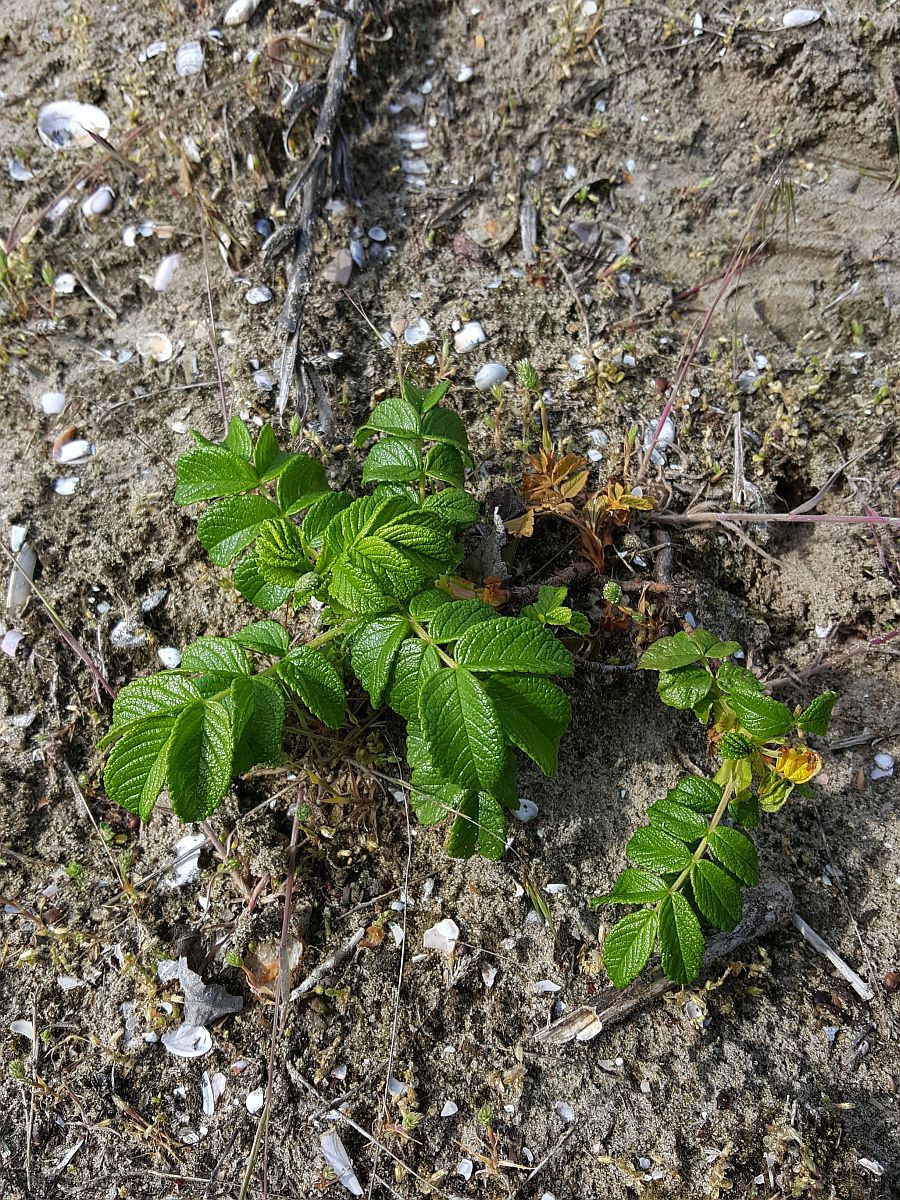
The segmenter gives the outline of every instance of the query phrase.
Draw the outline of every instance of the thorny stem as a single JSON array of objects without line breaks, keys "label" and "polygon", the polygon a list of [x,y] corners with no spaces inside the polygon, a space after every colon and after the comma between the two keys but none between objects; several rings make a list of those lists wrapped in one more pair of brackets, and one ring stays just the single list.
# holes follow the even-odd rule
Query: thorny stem
[{"label": "thorny stem", "polygon": [[669,888],[667,892],[671,895],[679,891],[690,874],[693,867],[704,857],[711,837],[721,821],[733,794],[734,788],[733,781],[729,780],[724,786],[721,800],[711,819],[706,833],[693,853],[690,862],[673,884]]}]

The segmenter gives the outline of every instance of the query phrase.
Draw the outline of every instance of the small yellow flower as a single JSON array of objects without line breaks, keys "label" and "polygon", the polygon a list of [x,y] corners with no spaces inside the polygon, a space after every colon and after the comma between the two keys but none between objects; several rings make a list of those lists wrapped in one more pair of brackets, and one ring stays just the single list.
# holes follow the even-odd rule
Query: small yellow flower
[{"label": "small yellow flower", "polygon": [[819,774],[823,765],[821,757],[815,752],[805,747],[784,746],[780,749],[775,767],[776,773],[794,784],[805,784]]}]

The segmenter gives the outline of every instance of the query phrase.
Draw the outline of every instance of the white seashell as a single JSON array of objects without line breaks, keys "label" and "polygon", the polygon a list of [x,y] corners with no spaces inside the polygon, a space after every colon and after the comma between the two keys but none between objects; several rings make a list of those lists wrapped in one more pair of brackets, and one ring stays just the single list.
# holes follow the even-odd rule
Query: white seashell
[{"label": "white seashell", "polygon": [[127,248],[134,248],[138,234],[138,227],[132,224],[125,226],[122,232],[122,239]]},{"label": "white seashell", "polygon": [[369,239],[378,243],[382,243],[386,241],[388,236],[385,230],[379,226],[374,226],[367,231]]},{"label": "white seashell", "polygon": [[19,630],[9,629],[4,635],[0,644],[0,651],[14,659],[18,647],[25,638],[25,634]]},{"label": "white seashell", "polygon": [[181,258],[180,254],[169,254],[162,259],[152,278],[151,285],[155,291],[160,292],[167,290],[180,264]]},{"label": "white seashell", "polygon": [[63,975],[58,977],[58,982],[60,989],[64,992],[75,990],[80,987],[86,986],[85,981],[73,976],[67,976]]},{"label": "white seashell", "polygon": [[125,649],[138,648],[146,643],[148,636],[144,633],[131,633],[127,619],[121,619],[112,629],[110,635],[110,641],[113,646],[119,649]]},{"label": "white seashell", "polygon": [[21,1019],[12,1021],[9,1026],[11,1032],[28,1040],[34,1043],[35,1037],[35,1030],[32,1021]]},{"label": "white seashell", "polygon": [[176,842],[172,850],[174,863],[173,872],[165,881],[169,888],[178,888],[184,886],[194,880],[199,874],[199,855],[206,842],[206,837],[202,834],[197,835],[187,835]]},{"label": "white seashell", "polygon": [[462,64],[459,69],[456,76],[456,83],[464,83],[470,80],[474,76],[474,71],[472,67],[466,64]]},{"label": "white seashell", "polygon": [[350,253],[347,249],[341,248],[334,253],[326,263],[323,269],[323,276],[326,281],[337,286],[346,286],[350,281],[354,264],[354,260]]},{"label": "white seashell", "polygon": [[234,0],[224,15],[223,24],[230,27],[243,24],[250,20],[259,5],[260,0]]},{"label": "white seashell", "polygon": [[533,983],[530,990],[536,994],[555,994],[562,990],[561,985],[549,979],[546,979]]},{"label": "white seashell", "polygon": [[111,209],[115,196],[113,190],[109,185],[103,184],[84,200],[81,207],[84,215],[89,218],[105,214]]},{"label": "white seashell", "polygon": [[320,1144],[323,1155],[328,1165],[343,1188],[355,1196],[362,1196],[364,1192],[355,1173],[351,1160],[336,1130],[331,1130],[320,1135]]},{"label": "white seashell", "polygon": [[459,353],[467,353],[488,339],[480,323],[476,321],[469,321],[455,334],[454,341],[455,350]]},{"label": "white seashell", "polygon": [[451,1100],[447,1100],[444,1104],[440,1113],[440,1116],[444,1118],[448,1118],[457,1114],[459,1110],[457,1104]]},{"label": "white seashell", "polygon": [[554,1106],[555,1113],[567,1124],[574,1122],[575,1118],[575,1113],[573,1108],[567,1103],[559,1100]]},{"label": "white seashell", "polygon": [[73,465],[87,462],[95,453],[96,449],[94,445],[85,439],[72,439],[55,448],[53,454],[54,461],[61,465]]},{"label": "white seashell", "polygon": [[265,368],[261,368],[253,372],[253,379],[256,386],[259,391],[268,393],[274,389],[274,380],[271,374]]},{"label": "white seashell", "polygon": [[149,44],[138,56],[138,62],[144,62],[165,52],[168,44],[164,41],[156,41]]},{"label": "white seashell", "polygon": [[330,1076],[338,1082],[342,1082],[346,1079],[348,1071],[348,1066],[345,1064],[340,1064],[331,1071]]},{"label": "white seashell", "polygon": [[66,295],[74,293],[78,282],[74,274],[66,272],[55,277],[54,281],[53,290],[59,295]]},{"label": "white seashell", "polygon": [[8,172],[11,179],[15,182],[27,182],[34,178],[34,173],[24,165],[20,159],[11,157],[8,161]]},{"label": "white seashell", "polygon": [[137,338],[136,349],[142,358],[149,359],[158,363],[165,363],[171,359],[173,351],[172,343],[168,337],[160,332],[152,332]]},{"label": "white seashell", "polygon": [[549,894],[554,895],[561,894],[567,891],[567,885],[560,883],[548,883],[545,887],[545,891]]},{"label": "white seashell", "polygon": [[486,391],[502,383],[508,379],[509,373],[506,367],[498,363],[490,362],[483,365],[476,374],[474,380],[475,385],[479,390]]},{"label": "white seashell", "polygon": [[16,564],[11,568],[6,599],[6,611],[11,618],[15,618],[25,606],[31,593],[32,581],[37,561],[36,553],[29,543],[24,542],[16,555]]},{"label": "white seashell", "polygon": [[785,28],[796,28],[810,25],[817,22],[821,16],[821,12],[817,10],[801,8],[795,8],[785,12],[782,19],[782,23]]},{"label": "white seashell", "polygon": [[493,987],[498,973],[498,968],[494,965],[483,961],[481,968],[481,974],[483,982],[487,988]]},{"label": "white seashell", "polygon": [[187,134],[182,140],[182,146],[188,160],[196,164],[200,164],[202,160],[201,152],[194,138]]},{"label": "white seashell", "polygon": [[202,1057],[212,1050],[212,1038],[209,1030],[202,1026],[195,1026],[183,1023],[175,1030],[162,1035],[161,1042],[168,1052],[177,1057],[188,1059]]},{"label": "white seashell", "polygon": [[250,305],[257,305],[266,303],[272,299],[272,292],[267,286],[256,286],[249,289],[245,295],[245,298]]},{"label": "white seashell", "polygon": [[884,752],[880,752],[874,756],[874,762],[877,767],[883,770],[888,770],[894,767],[894,759],[891,754]]},{"label": "white seashell", "polygon": [[89,131],[106,138],[110,131],[110,121],[104,112],[95,106],[72,101],[56,101],[43,107],[38,114],[37,128],[40,138],[50,149],[55,151],[75,146],[90,146],[94,143]]},{"label": "white seashell", "polygon": [[175,62],[176,73],[181,77],[185,77],[197,74],[202,70],[204,63],[204,51],[199,41],[188,41],[180,45],[176,51]]},{"label": "white seashell", "polygon": [[63,477],[55,480],[52,486],[55,493],[62,496],[69,496],[73,495],[77,488],[80,481],[78,477]]},{"label": "white seashell", "polygon": [[214,1116],[216,1102],[224,1091],[226,1084],[226,1079],[223,1073],[217,1072],[210,1077],[207,1071],[201,1075],[201,1092],[204,1116]]},{"label": "white seashell", "polygon": [[49,225],[54,226],[75,202],[71,196],[64,196],[47,212],[47,221]]},{"label": "white seashell", "polygon": [[248,1093],[245,1103],[248,1113],[255,1115],[261,1111],[265,1102],[265,1089],[261,1087]]},{"label": "white seashell", "polygon": [[474,1170],[474,1164],[472,1160],[466,1159],[461,1159],[458,1164],[455,1172],[462,1177],[466,1181],[470,1180]]},{"label": "white seashell", "polygon": [[446,918],[425,931],[423,942],[425,949],[435,949],[448,956],[452,955],[460,935],[460,930],[458,926],[452,919]]},{"label": "white seashell", "polygon": [[858,1159],[858,1164],[863,1170],[877,1178],[881,1178],[884,1174],[884,1167],[879,1161],[863,1157]]},{"label": "white seashell", "polygon": [[25,542],[27,534],[27,526],[15,524],[9,527],[9,548],[14,554],[20,551]]},{"label": "white seashell", "polygon": [[512,815],[522,823],[527,823],[535,819],[539,812],[537,804],[526,798],[520,798],[518,807],[513,811]]},{"label": "white seashell", "polygon": [[704,31],[704,25],[702,13],[698,11],[696,11],[693,18],[692,29],[694,38],[702,35]]},{"label": "white seashell", "polygon": [[361,239],[357,238],[352,238],[349,244],[349,251],[353,262],[361,271],[365,266],[365,251]]},{"label": "white seashell", "polygon": [[168,669],[175,669],[180,665],[181,659],[181,653],[177,648],[165,646],[158,648],[157,654],[164,667]]},{"label": "white seashell", "polygon": [[404,331],[403,337],[406,344],[412,346],[419,345],[427,339],[431,331],[431,325],[423,318],[418,318],[417,320],[407,325]]},{"label": "white seashell", "polygon": [[42,411],[46,414],[51,415],[58,415],[63,411],[66,401],[65,394],[61,392],[50,391],[42,394],[40,398],[40,403]]}]

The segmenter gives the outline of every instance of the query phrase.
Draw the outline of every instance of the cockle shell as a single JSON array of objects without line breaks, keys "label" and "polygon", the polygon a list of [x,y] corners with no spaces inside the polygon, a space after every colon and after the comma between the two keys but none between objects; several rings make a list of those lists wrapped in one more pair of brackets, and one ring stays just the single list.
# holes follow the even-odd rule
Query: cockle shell
[{"label": "cockle shell", "polygon": [[103,137],[107,137],[110,131],[110,121],[104,112],[95,106],[72,101],[56,101],[43,107],[38,114],[37,129],[41,140],[52,150],[56,151],[74,146],[90,146],[93,142],[89,130]]}]

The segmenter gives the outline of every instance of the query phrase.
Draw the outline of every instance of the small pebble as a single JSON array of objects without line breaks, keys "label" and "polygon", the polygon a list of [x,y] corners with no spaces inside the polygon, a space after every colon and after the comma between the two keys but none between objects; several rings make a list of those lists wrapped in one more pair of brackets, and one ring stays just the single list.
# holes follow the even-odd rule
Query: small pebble
[{"label": "small pebble", "polygon": [[65,394],[61,392],[44,392],[40,399],[40,403],[43,413],[50,415],[57,415],[62,412],[66,402]]},{"label": "small pebble", "polygon": [[451,1100],[447,1100],[443,1106],[440,1115],[444,1118],[452,1117],[458,1113],[458,1107],[456,1103]]},{"label": "small pebble", "polygon": [[245,295],[245,298],[250,305],[257,305],[266,303],[272,299],[272,292],[267,286],[256,286],[249,289]]},{"label": "small pebble", "polygon": [[168,669],[175,669],[180,665],[181,659],[181,653],[177,648],[165,646],[158,648],[157,654],[164,667]]}]

